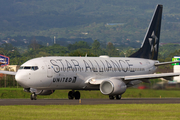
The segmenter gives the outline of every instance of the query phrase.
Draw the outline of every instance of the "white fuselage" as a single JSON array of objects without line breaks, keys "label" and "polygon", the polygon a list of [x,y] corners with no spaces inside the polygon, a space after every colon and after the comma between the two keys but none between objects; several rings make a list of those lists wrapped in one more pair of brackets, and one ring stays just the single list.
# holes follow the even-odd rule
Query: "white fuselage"
[{"label": "white fuselage", "polygon": [[153,64],[158,61],[156,61],[147,59],[122,57],[115,57],[102,56],[98,57],[44,57],[32,59],[24,63],[18,71],[15,77],[18,83],[24,87],[25,88],[48,89],[72,89],[76,90],[87,89],[89,90],[94,89],[99,89],[99,87],[97,86],[88,86],[87,80],[91,78],[98,79],[107,79],[111,77],[122,76],[138,75],[145,74],[150,74],[155,72],[156,68]]}]

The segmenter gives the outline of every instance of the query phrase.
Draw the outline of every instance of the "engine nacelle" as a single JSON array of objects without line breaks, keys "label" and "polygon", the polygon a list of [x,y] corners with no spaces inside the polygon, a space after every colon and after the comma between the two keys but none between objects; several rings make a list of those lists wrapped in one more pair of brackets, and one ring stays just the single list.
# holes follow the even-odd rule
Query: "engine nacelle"
[{"label": "engine nacelle", "polygon": [[100,86],[100,90],[102,94],[109,95],[119,95],[123,94],[126,90],[127,86],[126,85],[123,81],[115,79],[109,79],[111,80],[106,80],[101,83]]},{"label": "engine nacelle", "polygon": [[55,90],[37,90],[36,94],[39,95],[49,95],[53,93],[54,93]]},{"label": "engine nacelle", "polygon": [[24,91],[27,92],[35,93],[37,95],[49,95],[53,93],[54,93],[55,90],[39,90],[32,88],[24,88]]}]

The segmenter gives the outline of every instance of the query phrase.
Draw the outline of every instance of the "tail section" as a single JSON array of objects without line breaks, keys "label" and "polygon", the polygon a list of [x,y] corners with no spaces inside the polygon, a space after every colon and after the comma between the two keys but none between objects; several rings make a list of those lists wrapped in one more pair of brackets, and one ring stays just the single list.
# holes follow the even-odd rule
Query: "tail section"
[{"label": "tail section", "polygon": [[163,6],[161,5],[157,5],[157,6],[151,21],[150,23],[147,31],[142,44],[140,49],[136,52],[130,56],[128,57],[132,57],[143,58],[157,60],[158,58],[158,52],[160,36],[161,22],[162,16],[162,12]]}]

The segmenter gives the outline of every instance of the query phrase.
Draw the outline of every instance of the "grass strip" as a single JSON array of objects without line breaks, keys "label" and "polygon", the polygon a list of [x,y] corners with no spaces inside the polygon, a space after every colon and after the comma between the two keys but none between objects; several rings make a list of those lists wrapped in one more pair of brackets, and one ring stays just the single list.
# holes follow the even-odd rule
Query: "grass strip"
[{"label": "grass strip", "polygon": [[99,119],[106,120],[112,120],[116,119],[127,120],[131,119],[134,120],[145,120],[143,119],[150,120],[157,120],[172,119],[170,120],[176,119],[174,120],[180,119],[180,111],[179,113],[180,104],[113,104],[109,105],[54,105],[38,106],[30,105],[0,106],[0,110],[1,112],[0,116],[1,120],[15,120],[13,119],[21,120],[25,120],[23,119],[30,120],[57,120],[61,119],[72,120],[95,120]]},{"label": "grass strip", "polygon": [[[121,96],[124,98],[159,98],[159,97],[163,98],[180,97],[179,90],[158,90],[146,89],[142,90],[138,89],[134,89],[130,88],[132,89],[127,89],[125,93]],[[31,93],[24,92],[23,89],[24,88],[0,88],[0,97],[1,99],[6,98],[6,99],[11,98],[30,98],[30,95]],[[100,91],[96,90],[98,91],[80,91],[82,100],[83,99],[91,99],[89,98],[96,99],[108,99],[108,95],[103,95]],[[47,96],[38,95],[38,99],[47,98],[52,99],[66,99],[68,98],[68,94],[69,90],[57,90],[51,95],[45,95]]]}]

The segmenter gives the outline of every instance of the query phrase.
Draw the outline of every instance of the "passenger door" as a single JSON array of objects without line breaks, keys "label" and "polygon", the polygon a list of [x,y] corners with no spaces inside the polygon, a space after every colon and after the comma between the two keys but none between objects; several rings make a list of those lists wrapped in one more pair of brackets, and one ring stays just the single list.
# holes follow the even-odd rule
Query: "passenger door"
[{"label": "passenger door", "polygon": [[47,76],[48,78],[52,78],[53,76],[53,69],[51,65],[46,61],[45,60],[45,64],[47,69]]}]

